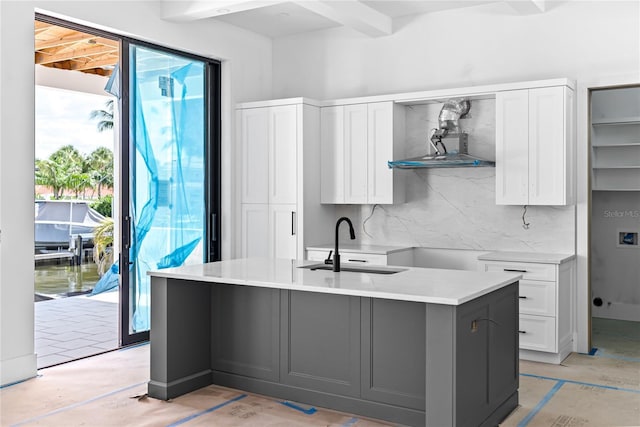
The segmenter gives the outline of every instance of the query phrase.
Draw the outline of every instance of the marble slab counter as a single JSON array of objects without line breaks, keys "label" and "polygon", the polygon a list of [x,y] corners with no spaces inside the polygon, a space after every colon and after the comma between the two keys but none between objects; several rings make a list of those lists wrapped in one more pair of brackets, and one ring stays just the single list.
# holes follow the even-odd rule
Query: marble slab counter
[{"label": "marble slab counter", "polygon": [[286,259],[246,258],[157,270],[148,272],[149,276],[200,282],[220,283],[282,289],[377,298],[457,306],[506,286],[520,279],[520,274],[501,272],[484,272],[408,267],[396,268],[402,271],[392,274],[382,274],[344,271],[337,273],[330,271],[304,269],[298,267],[317,263],[313,262]]},{"label": "marble slab counter", "polygon": [[521,262],[555,264],[562,264],[575,258],[575,254],[544,253],[520,252],[498,251],[494,251],[478,256],[478,260],[485,261],[496,261]]}]

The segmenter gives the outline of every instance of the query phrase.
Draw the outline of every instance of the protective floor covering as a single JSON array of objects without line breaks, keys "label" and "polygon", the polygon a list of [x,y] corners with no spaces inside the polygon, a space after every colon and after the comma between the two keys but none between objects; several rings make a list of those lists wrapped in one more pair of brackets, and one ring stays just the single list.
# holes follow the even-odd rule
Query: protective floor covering
[{"label": "protective floor covering", "polygon": [[[166,402],[145,397],[146,385],[149,375],[149,345],[141,345],[41,370],[38,377],[0,390],[0,425],[89,426],[263,426],[267,427],[298,426],[373,427],[390,424],[294,402],[287,402],[221,387],[210,386]],[[638,324],[631,325],[632,334],[618,337],[624,344],[620,349],[611,346],[603,355],[572,354],[560,365],[520,361],[519,407],[503,422],[502,426],[550,426],[554,427],[603,426],[640,426],[640,340],[634,337]],[[594,333],[594,344],[608,342],[596,339]]]}]

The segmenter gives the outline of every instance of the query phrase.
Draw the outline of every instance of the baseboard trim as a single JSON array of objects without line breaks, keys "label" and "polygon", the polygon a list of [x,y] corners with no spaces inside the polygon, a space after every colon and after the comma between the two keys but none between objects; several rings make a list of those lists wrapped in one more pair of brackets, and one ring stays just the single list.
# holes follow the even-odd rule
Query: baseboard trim
[{"label": "baseboard trim", "polygon": [[209,369],[169,382],[163,382],[152,380],[148,382],[148,395],[151,397],[163,400],[167,400],[207,386],[212,383],[212,371]]},{"label": "baseboard trim", "polygon": [[5,387],[28,379],[33,378],[37,375],[37,357],[35,353],[0,361],[0,386]]}]

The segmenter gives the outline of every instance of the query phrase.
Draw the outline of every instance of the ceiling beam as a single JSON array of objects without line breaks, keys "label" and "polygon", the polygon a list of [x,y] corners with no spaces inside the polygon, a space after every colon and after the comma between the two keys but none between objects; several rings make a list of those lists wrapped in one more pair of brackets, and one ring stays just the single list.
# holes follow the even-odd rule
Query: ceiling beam
[{"label": "ceiling beam", "polygon": [[371,37],[383,36],[392,34],[392,18],[364,4],[358,0],[344,0],[340,1],[330,0],[295,0],[296,4],[333,21],[352,28]]},{"label": "ceiling beam", "polygon": [[282,0],[218,0],[214,1],[200,0],[189,0],[183,1],[167,0],[163,0],[163,19],[171,21],[189,21],[214,17],[268,6],[285,2]]},{"label": "ceiling beam", "polygon": [[91,47],[78,49],[74,49],[69,51],[60,51],[54,54],[49,54],[45,52],[35,52],[35,64],[47,64],[60,61],[91,56],[99,54],[112,53],[117,53],[117,48],[101,45],[91,45]]},{"label": "ceiling beam", "polygon": [[95,41],[95,44],[106,45],[115,48],[119,48],[119,42],[116,40],[96,36],[84,33],[74,33],[76,34],[66,36],[56,37],[52,39],[49,38],[41,40],[35,39],[35,50],[40,50],[82,42],[87,42],[91,40]]},{"label": "ceiling beam", "polygon": [[508,0],[507,3],[516,11],[521,14],[531,14],[542,13],[546,11],[546,0]]},{"label": "ceiling beam", "polygon": [[73,70],[82,71],[95,68],[100,68],[109,66],[113,66],[117,62],[117,58],[106,56],[104,58],[94,59],[90,59],[85,61],[81,60],[75,60],[70,68]]}]

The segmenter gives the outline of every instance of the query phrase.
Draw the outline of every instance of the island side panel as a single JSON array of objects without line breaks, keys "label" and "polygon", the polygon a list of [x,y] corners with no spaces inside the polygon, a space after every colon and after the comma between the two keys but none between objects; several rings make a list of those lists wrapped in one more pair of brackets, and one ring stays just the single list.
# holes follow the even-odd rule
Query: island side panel
[{"label": "island side panel", "polygon": [[443,427],[454,426],[454,406],[455,378],[454,374],[455,360],[455,330],[455,306],[432,304],[425,304],[426,314],[426,332],[425,336],[426,360],[425,419],[425,425]]},{"label": "island side panel", "polygon": [[279,369],[280,357],[279,335],[280,319],[280,290],[276,289],[222,284],[214,284],[212,294],[212,361],[213,370],[278,382],[280,375]]},{"label": "island side panel", "polygon": [[211,330],[210,326],[211,296],[210,285],[201,282],[151,277],[151,316],[150,339],[150,380],[148,384],[148,393],[151,397],[167,400],[211,384],[210,349]]},{"label": "island side panel", "polygon": [[426,426],[488,426],[497,425],[518,405],[518,373],[517,332],[518,282],[458,306],[426,304],[426,369]]},{"label": "island side panel", "polygon": [[[519,382],[519,344],[518,321],[519,316],[518,301],[518,286],[512,285],[507,288],[502,289],[497,293],[495,301],[491,308],[491,317],[496,323],[491,325],[489,339],[489,347],[492,351],[489,369],[490,377],[489,400],[495,404],[491,409],[495,410],[506,401],[513,398],[514,390],[518,390]],[[515,397],[517,403],[517,393]]]},{"label": "island side panel", "polygon": [[423,303],[372,298],[361,298],[362,320],[362,397],[365,399],[425,411],[425,311]]}]

